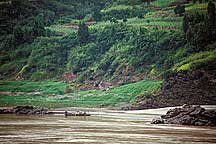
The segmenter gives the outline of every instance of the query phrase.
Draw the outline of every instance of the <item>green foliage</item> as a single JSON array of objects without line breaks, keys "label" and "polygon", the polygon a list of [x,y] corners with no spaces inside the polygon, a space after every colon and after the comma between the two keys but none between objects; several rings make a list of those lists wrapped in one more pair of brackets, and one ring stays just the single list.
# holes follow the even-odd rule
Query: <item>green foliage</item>
[{"label": "green foliage", "polygon": [[[142,95],[148,97],[154,89],[159,89],[162,81],[146,80],[117,87],[104,91],[75,91],[74,88],[80,85],[96,83],[102,80],[115,82],[128,83],[142,79],[147,76],[151,75],[157,77],[163,76],[168,77],[181,70],[194,70],[206,65],[211,61],[215,61],[215,36],[216,30],[214,6],[206,3],[200,4],[185,4],[186,14],[184,18],[180,16],[184,13],[184,7],[176,6],[181,1],[173,0],[154,0],[150,6],[151,0],[116,0],[118,1],[110,0],[83,0],[79,1],[75,0],[47,0],[40,3],[33,3],[27,0],[21,1],[17,0],[13,0],[12,4],[6,3],[0,3],[0,20],[4,22],[0,24],[0,65],[0,73],[1,79],[9,78],[26,79],[37,81],[53,78],[60,78],[67,70],[67,72],[76,74],[76,80],[73,79],[74,85],[68,87],[65,83],[50,81],[41,82],[19,81],[0,81],[0,91],[16,91],[25,92],[15,97],[7,96],[0,96],[0,105],[32,104],[34,105],[55,107],[62,106],[90,106],[92,107],[124,105],[134,100],[137,96]],[[41,92],[37,94],[27,92],[36,92]]]},{"label": "green foliage", "polygon": [[[1,61],[1,75],[4,77],[9,75],[14,77],[19,76],[24,79],[41,80],[41,79],[58,78],[67,71],[72,72],[77,74],[76,82],[81,83],[102,79],[109,81],[114,80],[122,80],[126,83],[133,79],[133,76],[141,76],[151,74],[157,76],[165,73],[178,63],[180,63],[190,55],[201,51],[214,50],[215,36],[215,24],[212,22],[214,18],[207,14],[207,3],[194,5],[192,4],[185,5],[187,13],[184,18],[175,15],[173,10],[180,1],[169,0],[163,1],[159,0],[153,1],[151,6],[146,5],[149,1],[125,1],[127,0],[113,1],[103,0],[99,2],[95,0],[89,1],[77,1],[57,0],[52,2],[49,0],[41,4],[37,5],[31,3],[15,2],[11,7],[7,5],[3,10],[14,10],[11,14],[15,14],[20,19],[12,18],[15,22],[9,21],[11,16],[4,13],[2,19],[7,19],[4,24],[0,24],[1,31],[3,35],[0,37]],[[7,30],[5,27],[8,23],[12,30]],[[181,32],[182,26],[182,20],[185,34]],[[197,13],[194,9],[204,9]],[[186,65],[181,69],[186,69],[190,65]],[[79,22],[79,29],[77,32],[77,27]],[[18,11],[18,14],[13,12]],[[91,20],[100,21],[95,22]]]},{"label": "green foliage", "polygon": [[98,106],[99,104],[103,106],[119,106],[119,104],[126,104],[134,99],[134,98],[142,93],[147,92],[149,92],[160,87],[162,82],[160,81],[144,80],[139,82],[126,85],[125,85],[111,89],[107,91],[96,93],[93,94],[95,95],[89,96],[78,97],[78,104],[81,105],[85,104],[85,102],[90,102],[87,104],[94,106]]},{"label": "green foliage", "polygon": [[142,19],[138,18],[130,18],[132,19],[128,19],[127,25],[135,27],[138,27],[136,26],[151,28],[152,26],[152,29],[157,27],[164,30],[169,30],[169,28],[173,27],[175,31],[176,30],[181,29],[182,24],[181,22],[181,18],[179,21],[171,18],[163,18],[165,19],[157,18],[146,18]]},{"label": "green foliage", "polygon": [[15,97],[9,96],[1,95],[0,100],[0,106],[5,106],[5,105],[9,106],[20,105],[29,105],[49,107],[69,107],[73,106],[92,107],[104,107],[106,106],[119,107],[119,105],[123,105],[127,104],[131,101],[137,96],[143,93],[154,91],[156,89],[160,88],[162,81],[152,80],[144,80],[139,82],[121,86],[111,89],[107,91],[98,91],[94,90],[90,91],[76,91],[72,93],[63,95],[63,90],[67,89],[64,83],[59,82],[47,81],[40,82],[18,81],[0,81],[0,91],[8,91],[31,92],[42,92],[39,94],[28,94],[30,95],[21,94]]},{"label": "green foliage", "polygon": [[66,87],[66,84],[62,82],[50,81],[33,82],[31,81],[0,81],[0,86],[1,84],[0,91],[7,92],[5,91],[18,92],[40,92],[44,94],[63,94],[64,91]]},{"label": "green foliage", "polygon": [[27,59],[23,59],[19,60],[16,60],[6,63],[2,65],[1,64],[0,71],[1,75],[2,73],[1,78],[4,79],[2,78],[15,77],[16,75],[16,73],[18,73],[26,63],[27,61]]},{"label": "green foliage", "polygon": [[125,17],[122,21],[125,23],[128,21]]},{"label": "green foliage", "polygon": [[208,4],[207,11],[208,9],[208,14],[211,15],[215,15],[215,9],[216,11],[215,4],[214,3],[210,1]]},{"label": "green foliage", "polygon": [[188,11],[200,10],[200,11],[207,8],[207,3],[200,3],[202,4],[198,3],[197,4],[193,4],[187,7],[186,6],[186,11],[187,11],[190,12]]},{"label": "green foliage", "polygon": [[185,34],[186,34],[189,28],[189,20],[187,15],[185,15],[183,21],[183,30]]},{"label": "green foliage", "polygon": [[102,11],[106,13],[107,12],[109,12],[115,10],[127,10],[132,9],[132,6],[126,5],[115,5],[113,6],[108,8]]},{"label": "green foliage", "polygon": [[155,2],[154,0],[152,4],[157,6],[164,7],[170,6],[169,5],[169,4],[176,1],[177,0],[155,0]]},{"label": "green foliage", "polygon": [[117,19],[115,18],[111,18],[110,21],[112,23],[118,23]]},{"label": "green foliage", "polygon": [[96,22],[101,21],[103,15],[102,14],[99,10],[95,10],[97,11],[94,11],[92,15],[94,21],[95,19]]},{"label": "green foliage", "polygon": [[215,42],[216,40],[216,35],[215,37],[216,29],[216,20],[215,22],[216,15],[211,15],[211,14],[207,16],[206,14],[201,13],[197,11],[193,12],[195,13],[190,13],[185,16],[185,22],[182,24],[185,26],[184,28],[188,42],[194,46],[195,46],[195,50],[193,51],[198,51],[198,52],[205,49],[208,44],[211,44]]},{"label": "green foliage", "polygon": [[[0,30],[1,34],[14,34],[17,41],[15,41],[21,43],[26,41],[27,40],[31,40],[33,36],[34,37],[44,35],[44,25],[48,25],[53,22],[55,18],[59,11],[58,10],[59,6],[60,7],[63,5],[57,3],[55,0],[55,2],[47,1],[45,2],[41,5],[37,5],[27,0],[20,1],[16,0],[13,0],[12,2],[8,4],[4,4],[0,5],[1,9],[2,9],[0,14],[1,16],[1,20],[5,22],[0,24]],[[58,9],[52,9],[52,7],[56,7],[58,5]]]},{"label": "green foliage", "polygon": [[104,14],[103,19],[106,20],[110,20],[112,18],[120,19],[127,18],[138,17],[143,16],[150,11],[152,11],[148,8],[145,8],[145,9],[139,5],[134,6],[126,5],[114,5],[114,6],[107,8],[109,9],[102,10],[103,16]]},{"label": "green foliage", "polygon": [[88,27],[85,23],[85,21],[84,23],[83,21],[79,23],[78,35],[77,38],[81,44],[88,42],[89,38],[89,34]]},{"label": "green foliage", "polygon": [[63,37],[57,38],[59,37],[53,38],[39,38],[34,41],[35,42],[30,45],[32,47],[32,51],[28,61],[29,67],[28,75],[32,75],[30,74],[36,72],[45,71],[49,74],[48,75],[47,78],[57,76],[62,73],[65,69],[67,63],[68,53],[69,49],[75,45],[78,44],[76,38],[76,36],[66,36],[68,37]]},{"label": "green foliage", "polygon": [[69,56],[68,65],[68,70],[72,70],[75,73],[79,72],[86,69],[93,63],[97,60],[98,56],[96,56],[100,54],[100,53],[99,49],[96,44],[92,43],[89,43],[89,44],[81,46],[79,46],[72,48],[72,49]]},{"label": "green foliage", "polygon": [[90,43],[72,48],[69,56],[68,65],[67,63],[68,70],[72,70],[74,73],[83,71],[82,72],[86,70],[91,66],[98,63],[102,57],[103,54],[107,52],[114,43],[116,43],[117,40],[120,40],[126,37],[127,32],[124,26],[120,25],[112,25],[107,27],[102,30],[99,30],[92,34],[92,42]]},{"label": "green foliage", "polygon": [[210,50],[212,51],[207,51],[194,54],[188,57],[184,60],[181,62],[176,64],[173,68],[174,71],[180,71],[189,70],[193,70],[197,68],[199,68],[200,65],[206,65],[208,62],[216,60],[216,50]]},{"label": "green foliage", "polygon": [[27,65],[23,66],[21,70],[18,72],[17,77],[20,76],[18,77],[23,77],[23,76],[27,70],[28,66],[29,67],[28,63]]},{"label": "green foliage", "polygon": [[[84,80],[88,80],[89,78],[99,74],[108,79],[112,79],[126,75],[132,75],[136,72],[148,72],[152,69],[150,65],[156,65],[155,69],[158,70],[157,74],[164,70],[172,67],[176,61],[173,61],[179,58],[171,57],[175,52],[179,48],[184,45],[185,41],[182,36],[181,32],[155,31],[149,31],[144,28],[137,29],[133,29],[123,24],[112,24],[114,25],[108,26],[103,29],[95,31],[92,35],[92,43],[90,43],[72,48],[70,53],[69,58],[67,65],[68,70],[81,75],[78,79],[79,82],[83,82]],[[125,75],[121,72],[124,71]]]},{"label": "green foliage", "polygon": [[47,79],[48,73],[45,71],[37,71],[32,74],[30,79],[34,81],[44,80]]},{"label": "green foliage", "polygon": [[177,14],[181,16],[185,13],[185,6],[183,5],[177,5],[174,9],[175,14]]},{"label": "green foliage", "polygon": [[53,32],[58,36],[58,35],[62,36],[63,35],[74,35],[77,31],[71,28],[64,28],[59,26],[61,25],[52,25],[51,27],[47,27],[45,28]]}]

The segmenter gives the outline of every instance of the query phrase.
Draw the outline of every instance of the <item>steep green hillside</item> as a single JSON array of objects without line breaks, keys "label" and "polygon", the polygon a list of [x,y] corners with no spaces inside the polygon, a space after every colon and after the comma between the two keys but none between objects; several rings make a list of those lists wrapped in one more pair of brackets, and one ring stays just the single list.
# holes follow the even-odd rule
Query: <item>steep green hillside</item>
[{"label": "steep green hillside", "polygon": [[[65,101],[64,105],[81,106],[118,105],[119,102],[125,104],[141,94],[132,91],[132,95],[124,91],[130,86],[128,90],[144,92],[145,88],[144,79],[150,79],[150,83],[154,83],[158,89],[160,81],[165,81],[183,71],[189,72],[198,71],[216,60],[215,54],[216,46],[216,25],[215,2],[184,0],[104,0],[100,1],[96,0],[63,0],[31,1],[7,0],[0,3],[0,18],[1,22],[0,27],[0,79],[3,80],[0,90],[5,92],[12,91],[32,92],[32,89],[46,91],[48,81],[64,81],[62,82],[55,82],[51,89],[48,88],[47,95],[53,89],[55,95],[60,94],[60,99],[53,97],[54,105],[58,105],[58,101]],[[108,91],[98,92],[101,83],[109,83],[108,88],[113,87]],[[13,104],[14,98],[0,96],[3,103]],[[63,93],[70,92],[75,90],[75,99],[71,101]],[[38,95],[31,95],[34,101],[39,97],[40,101],[47,97],[40,94]],[[25,104],[24,98],[28,98],[24,95],[19,104]],[[38,85],[41,84],[41,88],[34,87],[34,84]],[[17,81],[17,83],[14,80],[26,80],[23,82]],[[28,84],[33,85],[33,87],[28,88]],[[30,81],[38,81],[38,83],[33,83]],[[53,100],[49,96],[49,102]],[[129,85],[134,82],[138,84]],[[154,80],[161,80],[155,83]],[[19,87],[15,87],[18,83]],[[57,89],[54,85],[57,84]],[[159,92],[155,95],[160,95]]]}]

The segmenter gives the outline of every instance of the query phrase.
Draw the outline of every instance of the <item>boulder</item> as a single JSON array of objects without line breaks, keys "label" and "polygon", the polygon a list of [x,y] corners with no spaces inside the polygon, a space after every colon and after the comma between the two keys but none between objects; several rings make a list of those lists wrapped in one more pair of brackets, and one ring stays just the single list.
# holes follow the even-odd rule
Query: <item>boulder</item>
[{"label": "boulder", "polygon": [[216,126],[216,112],[214,111],[208,111],[203,108],[199,106],[185,105],[183,105],[182,108],[180,108],[170,109],[166,114],[161,116],[161,118],[154,119],[152,120],[152,124],[164,124],[162,123],[171,124],[190,125],[199,126]]},{"label": "boulder", "polygon": [[164,122],[165,124],[164,119],[160,118],[154,118],[151,123],[152,124],[164,124]]},{"label": "boulder", "polygon": [[11,109],[0,109],[0,114],[12,114],[13,112],[13,110]]}]

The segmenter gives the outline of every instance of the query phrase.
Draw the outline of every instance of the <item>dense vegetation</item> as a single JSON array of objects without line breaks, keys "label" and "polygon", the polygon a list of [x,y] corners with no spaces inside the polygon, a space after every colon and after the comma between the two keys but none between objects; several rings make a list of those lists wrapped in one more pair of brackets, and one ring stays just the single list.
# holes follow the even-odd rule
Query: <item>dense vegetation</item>
[{"label": "dense vegetation", "polygon": [[[64,80],[67,84],[60,93],[61,94],[73,92],[67,89],[98,89],[99,83],[104,81],[109,82],[114,86],[118,86],[147,79],[166,79],[170,76],[180,71],[192,71],[200,68],[216,59],[216,25],[215,2],[188,0],[187,1],[181,0],[110,0],[48,0],[44,1],[40,0],[33,1],[27,0],[5,0],[0,3],[0,52],[0,78],[3,80],[1,84],[5,86],[5,80],[28,80],[30,85],[32,81],[55,80]],[[135,94],[129,98],[125,97],[125,101],[129,102],[133,98],[139,95]],[[12,91],[3,86],[0,91]],[[118,99],[118,97],[113,98],[109,95],[110,99]],[[98,92],[93,91],[96,96]],[[86,97],[87,100],[93,97]],[[105,105],[111,105],[111,102]],[[19,91],[19,87],[15,90]]]}]

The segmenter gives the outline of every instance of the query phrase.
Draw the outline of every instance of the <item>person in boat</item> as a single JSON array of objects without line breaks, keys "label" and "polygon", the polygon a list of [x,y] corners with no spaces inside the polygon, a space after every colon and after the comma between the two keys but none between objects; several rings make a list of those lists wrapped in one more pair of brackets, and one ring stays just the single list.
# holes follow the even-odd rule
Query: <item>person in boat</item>
[{"label": "person in boat", "polygon": [[69,112],[65,111],[65,117],[67,117],[68,113]]}]

